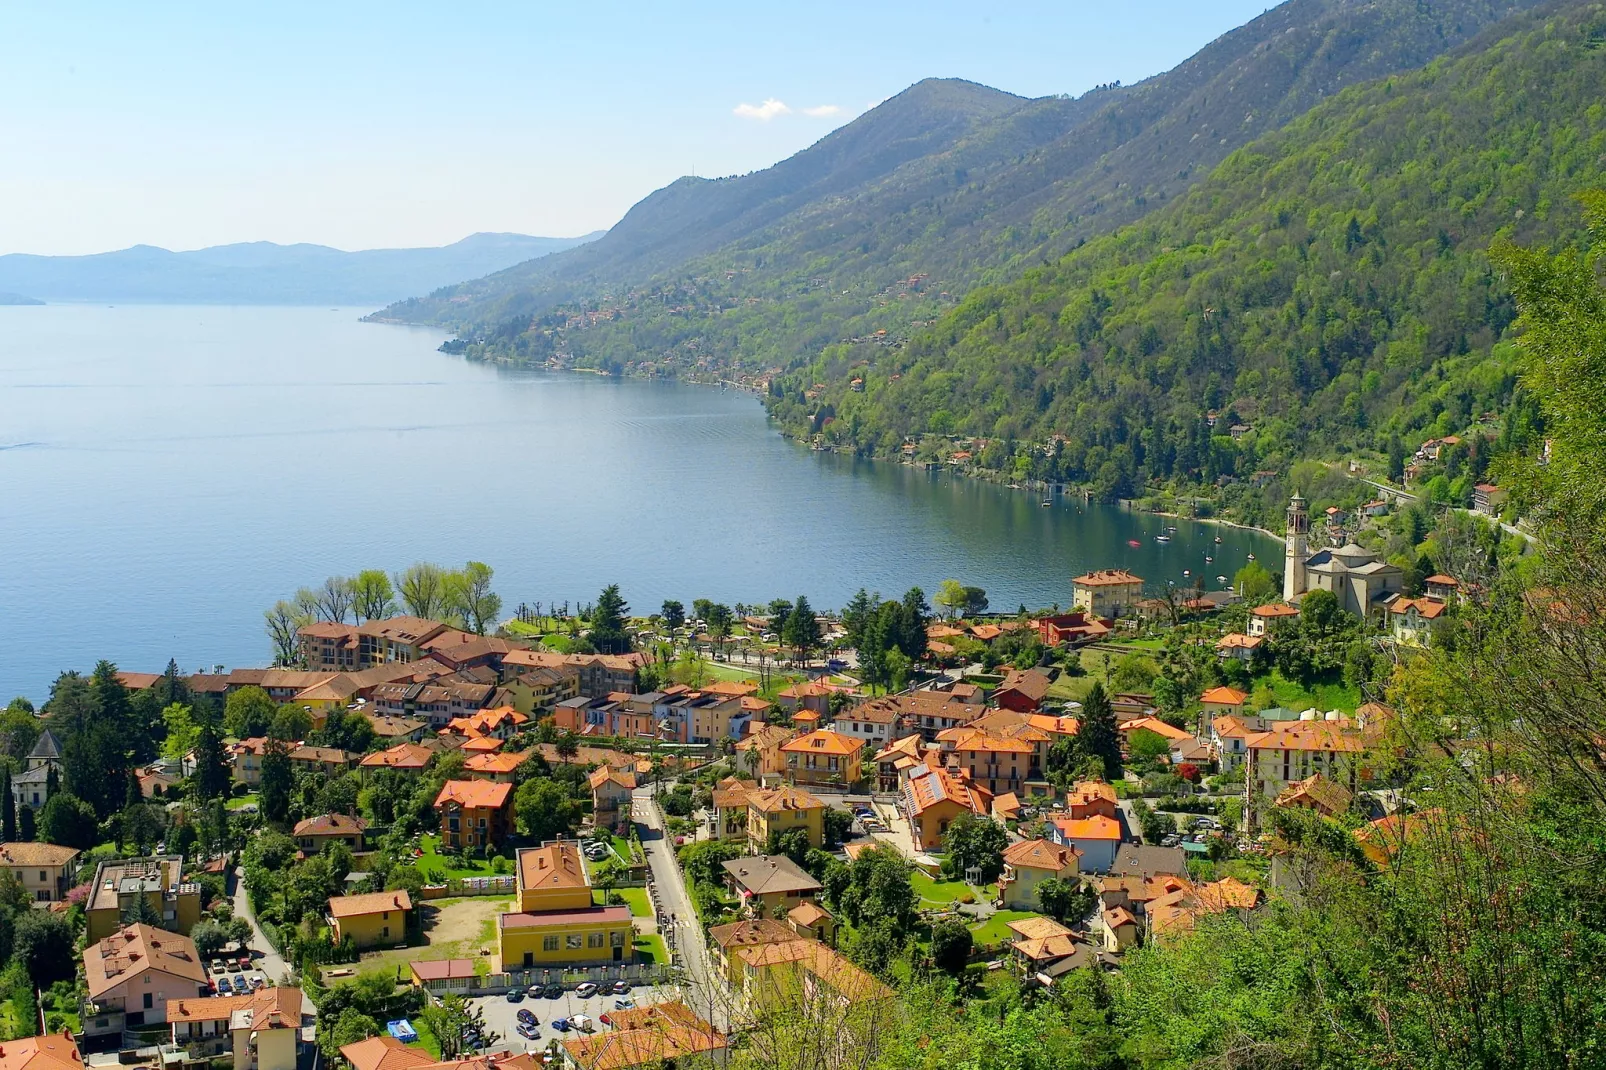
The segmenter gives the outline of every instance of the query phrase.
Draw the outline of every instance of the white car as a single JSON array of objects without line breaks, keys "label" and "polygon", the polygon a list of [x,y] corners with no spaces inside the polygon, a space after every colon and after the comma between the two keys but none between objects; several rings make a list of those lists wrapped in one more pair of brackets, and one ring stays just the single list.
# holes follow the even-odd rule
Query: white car
[{"label": "white car", "polygon": [[570,1016],[569,1021],[571,1027],[577,1030],[588,1033],[594,1032],[595,1028],[593,1020],[588,1016],[584,1014],[578,1014]]},{"label": "white car", "polygon": [[581,999],[587,999],[596,995],[599,989],[597,984],[590,982],[584,982],[575,989],[576,996]]}]

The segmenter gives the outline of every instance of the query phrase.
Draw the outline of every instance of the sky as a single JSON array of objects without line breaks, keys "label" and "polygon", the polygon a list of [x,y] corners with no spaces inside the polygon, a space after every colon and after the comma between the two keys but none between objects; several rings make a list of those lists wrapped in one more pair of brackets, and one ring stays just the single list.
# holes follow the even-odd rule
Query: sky
[{"label": "sky", "polygon": [[372,3],[151,3],[34,4],[8,7],[0,53],[0,253],[83,254],[146,243],[179,250],[240,241],[313,242],[349,249],[446,244],[480,230],[567,237],[609,227],[639,198],[685,174],[717,176],[760,170],[807,146],[923,77],[961,77],[1026,96],[1074,94],[1117,80],[1129,84],[1174,66],[1216,37],[1262,13],[1269,0],[1178,0],[973,2],[641,3]]}]

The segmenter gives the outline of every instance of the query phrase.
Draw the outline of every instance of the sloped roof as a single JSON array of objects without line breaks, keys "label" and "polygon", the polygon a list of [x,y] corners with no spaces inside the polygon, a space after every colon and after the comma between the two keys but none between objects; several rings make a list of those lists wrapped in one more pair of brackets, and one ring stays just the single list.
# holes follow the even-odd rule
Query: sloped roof
[{"label": "sloped roof", "polygon": [[65,865],[80,854],[79,849],[37,842],[9,842],[0,844],[0,867],[55,866]]},{"label": "sloped roof", "polygon": [[786,753],[804,753],[832,755],[842,757],[850,757],[862,750],[865,744],[863,740],[822,728],[784,743],[780,749]]},{"label": "sloped roof", "polygon": [[59,759],[61,755],[61,748],[60,741],[48,727],[42,730],[28,756],[31,759]]},{"label": "sloped roof", "polygon": [[747,796],[748,807],[767,813],[795,810],[808,811],[826,809],[826,803],[806,791],[791,785],[782,785],[773,789],[749,792]]},{"label": "sloped roof", "polygon": [[67,1033],[7,1040],[0,1047],[0,1070],[83,1070],[84,1064],[76,1044]]},{"label": "sloped roof", "polygon": [[1075,848],[1056,844],[1044,839],[1032,839],[1013,844],[1003,852],[1003,861],[1010,866],[1046,870],[1057,873],[1066,868],[1076,869],[1078,852]]},{"label": "sloped roof", "polygon": [[518,851],[517,860],[519,883],[521,889],[589,888],[590,881],[578,848],[573,843],[561,842],[537,848],[526,848]]},{"label": "sloped roof", "polygon": [[435,1064],[435,1060],[423,1050],[409,1047],[394,1037],[387,1035],[381,1035],[340,1047],[341,1053],[355,1070],[410,1070]]},{"label": "sloped roof", "polygon": [[709,937],[720,947],[729,951],[734,948],[788,942],[797,939],[797,933],[782,922],[770,919],[759,919],[742,921],[713,927],[709,930]]},{"label": "sloped roof", "polygon": [[412,909],[410,894],[404,889],[347,896],[331,897],[328,901],[329,915],[337,919],[394,911],[406,911]]},{"label": "sloped roof", "polygon": [[90,997],[94,1000],[109,990],[151,969],[198,983],[206,981],[206,974],[193,942],[188,937],[162,930],[141,923],[126,926],[85,950],[83,956],[86,980]]},{"label": "sloped roof", "polygon": [[326,814],[302,820],[293,826],[292,836],[359,835],[366,830],[368,823],[365,819],[341,814]]},{"label": "sloped roof", "polygon": [[1095,815],[1084,819],[1056,818],[1054,822],[1065,839],[1100,840],[1122,840],[1121,825],[1116,819],[1101,815]]},{"label": "sloped roof", "polygon": [[724,862],[723,867],[739,887],[754,895],[794,891],[809,893],[819,892],[823,885],[784,855],[770,856],[751,856]]},{"label": "sloped roof", "polygon": [[169,1000],[167,1014],[169,1023],[188,1021],[227,1021],[238,1011],[250,1012],[251,1029],[300,1028],[304,996],[298,987],[281,985],[262,988],[253,993],[228,997],[205,997]]},{"label": "sloped roof", "polygon": [[383,750],[366,755],[359,761],[361,766],[370,768],[422,769],[428,763],[434,752],[418,744],[405,742]]},{"label": "sloped roof", "polygon": [[480,780],[451,780],[444,783],[433,805],[438,808],[443,805],[454,803],[465,808],[499,809],[506,805],[513,792],[513,784]]},{"label": "sloped roof", "polygon": [[1248,701],[1250,696],[1246,693],[1234,688],[1226,686],[1220,686],[1205,691],[1201,696],[1200,702],[1241,706]]}]

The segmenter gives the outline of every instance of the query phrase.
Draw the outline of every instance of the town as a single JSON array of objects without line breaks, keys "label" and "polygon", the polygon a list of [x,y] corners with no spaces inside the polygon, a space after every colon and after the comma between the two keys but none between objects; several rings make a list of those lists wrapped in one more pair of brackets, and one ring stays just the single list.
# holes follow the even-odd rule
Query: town
[{"label": "town", "polygon": [[1282,579],[1253,561],[1223,591],[1158,585],[1113,567],[1070,578],[1066,610],[990,615],[984,590],[945,581],[932,608],[918,589],[893,602],[862,593],[840,613],[816,614],[805,598],[732,608],[702,600],[635,617],[612,587],[580,615],[524,607],[501,625],[400,614],[384,574],[330,580],[325,591],[366,589],[363,598],[307,598],[274,667],[193,673],[120,671],[63,674],[41,712],[20,698],[4,714],[4,869],[12,964],[2,976],[6,1056],[25,1051],[42,1065],[196,1066],[227,1058],[239,1070],[290,1070],[321,1058],[368,1070],[483,1066],[687,1066],[781,1043],[777,1022],[802,1019],[850,1052],[873,1052],[902,987],[934,970],[976,987],[1056,988],[1084,971],[1119,971],[1134,948],[1167,944],[1213,919],[1248,919],[1302,886],[1285,839],[1314,819],[1345,823],[1360,854],[1382,866],[1429,820],[1402,789],[1413,757],[1381,688],[1392,667],[1425,651],[1480,586],[1451,574],[1412,575],[1359,544],[1388,538],[1384,512],[1315,523],[1300,496],[1288,503]]}]

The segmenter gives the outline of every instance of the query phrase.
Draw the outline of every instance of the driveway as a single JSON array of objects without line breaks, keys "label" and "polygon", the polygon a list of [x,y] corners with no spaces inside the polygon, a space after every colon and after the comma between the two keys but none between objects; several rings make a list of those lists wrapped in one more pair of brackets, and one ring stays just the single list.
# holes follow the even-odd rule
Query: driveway
[{"label": "driveway", "polygon": [[[252,935],[248,943],[256,967],[272,984],[281,985],[288,983],[290,968],[267,939],[250,904],[244,885],[244,873],[241,867],[235,871],[236,885],[233,897],[234,916],[244,918],[251,924]],[[318,1008],[304,994],[302,1040],[310,1042],[315,1040],[315,1023]]]},{"label": "driveway", "polygon": [[632,811],[659,900],[659,931],[673,952],[672,959],[684,970],[679,985],[681,999],[702,1017],[723,1029],[728,1027],[730,998],[722,979],[717,979],[708,955],[700,922],[691,901],[670,840],[665,833],[664,819],[648,787],[635,792]]}]

